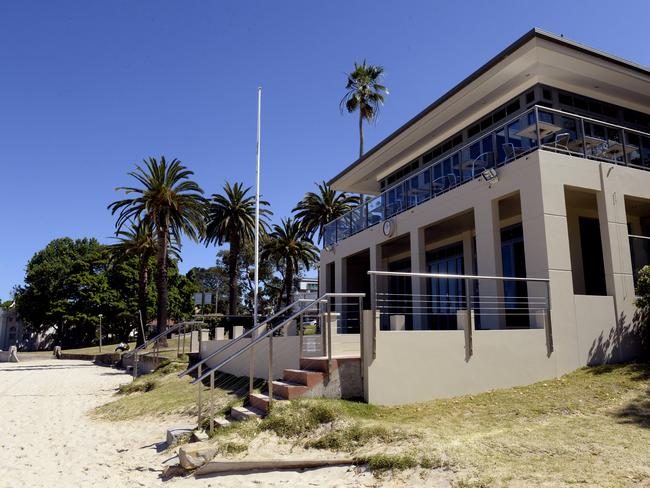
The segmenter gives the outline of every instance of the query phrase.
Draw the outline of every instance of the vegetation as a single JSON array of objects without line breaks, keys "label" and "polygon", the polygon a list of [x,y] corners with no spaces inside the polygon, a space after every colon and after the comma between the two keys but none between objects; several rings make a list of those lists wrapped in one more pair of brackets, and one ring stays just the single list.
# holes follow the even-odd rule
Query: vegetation
[{"label": "vegetation", "polygon": [[[239,265],[240,254],[245,243],[253,241],[255,226],[255,197],[249,194],[250,188],[244,188],[242,183],[237,182],[232,186],[228,181],[224,186],[222,194],[212,194],[207,221],[207,228],[205,240],[207,244],[212,243],[219,245],[229,242],[229,250],[227,267],[228,271],[229,305],[228,313],[235,316],[240,301],[239,288]],[[267,227],[266,221],[271,212],[268,208],[269,203],[260,199],[260,231],[264,232]]]},{"label": "vegetation", "polygon": [[[54,240],[31,258],[27,265],[24,286],[16,288],[16,304],[18,311],[31,331],[43,333],[53,330],[56,342],[66,349],[97,344],[99,329],[99,314],[103,314],[102,329],[104,337],[111,335],[118,341],[127,342],[132,331],[139,327],[138,304],[138,283],[139,263],[134,255],[118,261],[111,260],[110,248],[91,238],[78,239],[62,238]],[[170,261],[168,268],[170,288],[169,294],[170,311],[175,318],[185,318],[191,311],[190,301],[194,289],[191,281],[179,273],[175,261]],[[149,300],[152,309],[155,298],[155,289],[149,289]]]},{"label": "vegetation", "polygon": [[[263,436],[278,436],[278,450],[284,441],[292,453],[298,448],[314,448],[348,452],[377,472],[417,467],[424,470],[438,468],[449,469],[448,475],[457,487],[504,486],[565,486],[577,484],[589,486],[628,486],[647,482],[650,457],[647,446],[650,441],[650,404],[647,391],[650,386],[650,364],[630,364],[584,368],[555,380],[544,381],[533,385],[406,406],[382,407],[347,401],[319,399],[302,399],[276,405],[271,415],[261,422],[243,422],[217,432],[214,442],[239,444],[235,451]],[[185,397],[177,378],[169,381],[163,377],[151,391],[125,395],[118,402],[138,400],[141,414],[155,415],[160,404],[162,413],[187,409],[196,399],[196,389]],[[179,408],[175,409],[157,399],[176,395]],[[124,403],[114,403],[110,410],[121,414]],[[226,405],[228,396],[218,391],[219,405]]]},{"label": "vegetation", "polygon": [[118,232],[130,222],[142,222],[146,225],[151,225],[155,232],[157,257],[156,277],[157,293],[157,325],[159,334],[167,327],[168,309],[168,264],[170,242],[180,245],[182,233],[196,241],[203,235],[204,226],[205,200],[202,195],[203,191],[198,184],[189,178],[194,174],[174,158],[169,164],[162,156],[158,162],[154,157],[144,161],[144,166],[137,165],[135,171],[128,173],[142,186],[138,187],[120,187],[127,195],[134,194],[138,196],[117,201],[109,205],[111,212],[119,215],[115,226]]},{"label": "vegetation", "polygon": [[380,83],[383,76],[384,68],[378,65],[368,65],[365,60],[360,64],[355,63],[353,71],[347,75],[346,93],[341,101],[340,106],[341,110],[346,109],[350,114],[359,110],[359,159],[363,156],[364,148],[363,120],[371,123],[375,121],[378,115],[380,107],[384,101],[384,96],[388,94],[386,87]]},{"label": "vegetation", "polygon": [[261,255],[263,260],[270,260],[283,269],[284,281],[284,291],[286,298],[285,302],[287,306],[293,302],[294,277],[302,265],[307,271],[318,260],[318,250],[309,237],[305,234],[300,221],[289,218],[283,219],[280,225],[274,225],[264,244]]},{"label": "vegetation", "polygon": [[317,184],[318,192],[308,192],[296,206],[293,210],[296,213],[294,217],[300,221],[307,235],[312,238],[317,233],[319,242],[323,240],[324,229],[326,225],[349,211],[359,203],[359,197],[333,190],[325,181]]},{"label": "vegetation", "polygon": [[646,265],[640,270],[638,274],[636,291],[638,312],[639,316],[638,319],[644,329],[643,339],[645,343],[646,354],[650,346],[650,265]]}]

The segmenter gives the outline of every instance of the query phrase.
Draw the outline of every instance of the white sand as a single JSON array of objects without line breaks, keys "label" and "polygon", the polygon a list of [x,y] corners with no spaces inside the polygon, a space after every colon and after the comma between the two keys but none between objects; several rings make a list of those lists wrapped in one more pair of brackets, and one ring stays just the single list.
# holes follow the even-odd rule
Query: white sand
[{"label": "white sand", "polygon": [[[171,454],[157,452],[156,444],[163,442],[166,428],[180,424],[172,419],[158,421],[108,422],[90,419],[87,414],[93,408],[109,401],[118,385],[131,379],[122,372],[83,361],[37,360],[18,363],[0,363],[0,487],[135,487],[139,486],[196,487],[234,487],[295,486],[315,487],[388,486],[394,484],[375,480],[369,473],[358,473],[353,468],[337,467],[299,472],[277,472],[222,476],[199,479],[192,477],[161,481],[162,464]],[[442,478],[423,480],[412,479],[398,484],[412,486],[449,486]]]}]

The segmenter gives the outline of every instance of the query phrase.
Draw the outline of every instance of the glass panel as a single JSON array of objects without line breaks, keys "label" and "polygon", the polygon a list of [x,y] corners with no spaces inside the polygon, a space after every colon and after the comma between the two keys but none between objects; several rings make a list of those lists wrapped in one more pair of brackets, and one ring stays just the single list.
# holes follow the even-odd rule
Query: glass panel
[{"label": "glass panel", "polygon": [[337,237],[338,241],[345,239],[350,236],[350,215],[346,214],[337,220]]},{"label": "glass panel", "polygon": [[323,245],[328,246],[333,245],[336,241],[336,227],[337,223],[336,220],[329,223],[324,226],[323,237]]},{"label": "glass panel", "polygon": [[354,209],[350,212],[351,220],[351,233],[356,233],[366,228],[366,203]]},{"label": "glass panel", "polygon": [[624,131],[626,149],[627,157],[627,163],[631,165],[642,166],[641,145],[641,138],[637,134],[626,131]]},{"label": "glass panel", "polygon": [[386,192],[386,219],[402,211],[404,207],[403,206],[404,191],[403,190],[403,184],[400,184],[395,187],[391,189]]},{"label": "glass panel", "polygon": [[431,171],[429,167],[423,171],[412,177],[407,180],[405,185],[406,191],[407,207],[412,207],[418,205],[431,197],[431,177],[430,179]]},{"label": "glass panel", "polygon": [[383,194],[374,198],[367,203],[367,208],[368,226],[374,225],[384,220],[384,196]]}]

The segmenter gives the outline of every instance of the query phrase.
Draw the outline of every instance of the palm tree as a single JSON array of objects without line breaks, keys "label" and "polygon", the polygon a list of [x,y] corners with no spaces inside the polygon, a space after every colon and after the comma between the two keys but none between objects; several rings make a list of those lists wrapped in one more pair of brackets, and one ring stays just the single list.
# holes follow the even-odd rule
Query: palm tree
[{"label": "palm tree", "polygon": [[[236,315],[240,298],[238,278],[239,273],[238,265],[243,246],[247,241],[252,242],[254,238],[255,216],[255,197],[248,194],[251,188],[244,188],[243,183],[235,182],[233,186],[227,181],[223,188],[223,194],[213,194],[210,203],[205,240],[206,244],[214,243],[220,245],[229,242],[229,249],[227,266],[228,270],[229,292],[229,315]],[[269,203],[260,199],[260,231],[265,232],[268,226],[266,219],[273,213],[268,209]]]},{"label": "palm tree", "polygon": [[116,227],[118,233],[127,222],[136,220],[152,226],[156,241],[157,262],[156,267],[157,305],[157,325],[158,333],[162,333],[167,325],[168,301],[168,276],[167,272],[170,241],[180,246],[182,233],[197,242],[204,231],[205,201],[202,188],[190,178],[194,173],[186,168],[179,160],[175,159],[168,163],[163,156],[158,162],[154,157],[143,161],[144,165],[137,165],[136,170],[128,173],[140,183],[142,187],[117,187],[117,191],[123,190],[127,195],[134,194],[138,196],[113,202],[108,207],[113,214],[119,212]]},{"label": "palm tree", "polygon": [[353,208],[359,203],[359,197],[334,191],[324,180],[317,184],[318,192],[308,192],[292,211],[296,212],[295,218],[301,221],[303,230],[311,239],[317,231],[318,235],[318,241],[322,241],[325,225],[346,213]]},{"label": "palm tree", "polygon": [[347,75],[346,93],[340,103],[340,108],[342,112],[345,107],[350,114],[359,109],[359,134],[360,138],[359,159],[363,156],[364,137],[363,132],[363,121],[374,122],[378,114],[380,106],[383,105],[385,95],[389,94],[387,88],[380,83],[384,70],[383,66],[377,65],[367,65],[365,59],[362,64],[355,63],[353,71]]},{"label": "palm tree", "polygon": [[[143,325],[148,323],[148,305],[149,268],[150,258],[157,254],[157,245],[152,224],[141,221],[131,222],[128,230],[120,230],[116,232],[116,238],[118,242],[110,246],[111,259],[119,261],[136,256],[138,268],[138,305]],[[178,248],[170,242],[169,255],[180,259]],[[142,335],[140,327],[137,327],[137,345],[143,344],[146,338]]]},{"label": "palm tree", "polygon": [[[302,264],[307,270],[318,260],[318,250],[304,230],[299,220],[289,218],[282,220],[280,225],[274,224],[272,230],[264,244],[261,255],[262,259],[269,259],[274,261],[278,267],[283,266],[284,288],[287,306],[292,303],[292,297],[294,276],[299,270]],[[280,293],[280,302],[282,297],[282,293]]]}]

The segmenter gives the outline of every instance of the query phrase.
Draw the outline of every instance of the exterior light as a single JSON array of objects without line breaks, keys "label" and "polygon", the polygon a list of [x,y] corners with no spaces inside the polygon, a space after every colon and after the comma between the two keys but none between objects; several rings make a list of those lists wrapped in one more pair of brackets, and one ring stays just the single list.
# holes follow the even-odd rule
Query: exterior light
[{"label": "exterior light", "polygon": [[496,169],[492,168],[488,168],[484,170],[483,170],[481,174],[482,178],[489,184],[497,183],[498,181],[498,175]]}]

